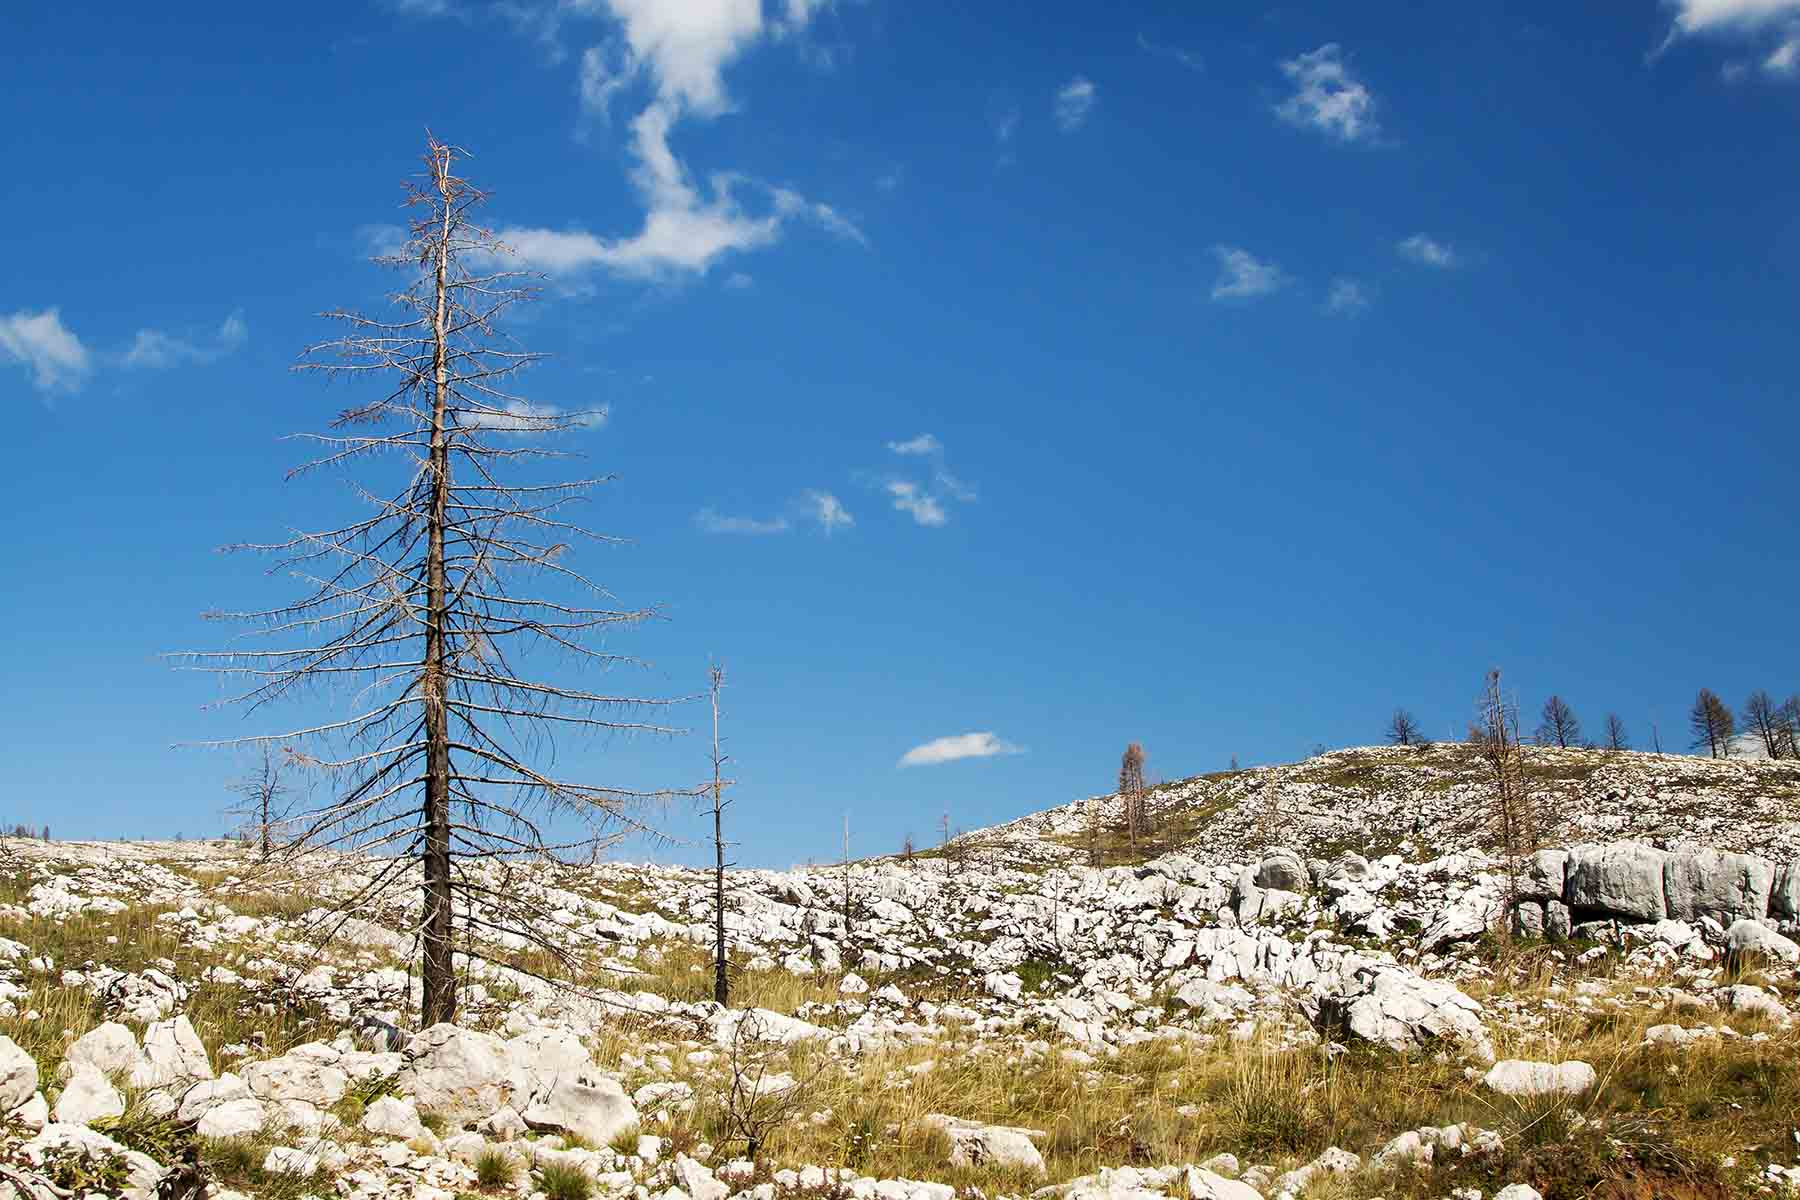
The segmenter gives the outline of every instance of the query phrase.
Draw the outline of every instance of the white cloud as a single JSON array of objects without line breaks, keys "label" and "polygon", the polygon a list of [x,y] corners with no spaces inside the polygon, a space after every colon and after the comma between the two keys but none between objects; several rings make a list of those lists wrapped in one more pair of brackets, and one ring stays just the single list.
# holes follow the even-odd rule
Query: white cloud
[{"label": "white cloud", "polygon": [[490,401],[487,406],[493,411],[461,413],[460,418],[465,427],[515,433],[524,435],[555,432],[570,428],[598,428],[605,423],[609,413],[604,409],[572,413],[554,405],[537,404],[521,400],[511,400],[495,404]]},{"label": "white cloud", "polygon": [[1403,257],[1418,264],[1439,269],[1449,269],[1461,264],[1462,258],[1452,246],[1423,233],[1417,233],[1398,242],[1397,251]]},{"label": "white cloud", "polygon": [[1375,100],[1369,88],[1350,74],[1337,43],[1328,43],[1315,50],[1281,62],[1281,70],[1296,87],[1295,93],[1276,107],[1276,112],[1284,120],[1299,127],[1312,128],[1345,143],[1373,140],[1380,131],[1374,116]]},{"label": "white cloud", "polygon": [[0,318],[0,357],[28,367],[32,371],[34,387],[43,392],[72,391],[78,388],[90,369],[89,353],[75,334],[62,324],[59,309],[52,307],[36,313],[22,310]]},{"label": "white cloud", "polygon": [[835,495],[825,491],[811,490],[804,494],[804,498],[810,509],[811,515],[820,525],[828,536],[840,529],[854,526],[854,518]]},{"label": "white cloud", "polygon": [[1259,260],[1248,251],[1241,248],[1218,245],[1212,249],[1220,264],[1220,273],[1211,290],[1211,297],[1214,301],[1253,298],[1271,293],[1286,285],[1287,279],[1276,265]]},{"label": "white cloud", "polygon": [[770,520],[760,520],[754,518],[722,515],[710,508],[704,508],[695,514],[694,519],[696,526],[706,533],[757,536],[783,533],[789,530],[790,524],[786,518],[777,518]]},{"label": "white cloud", "polygon": [[241,312],[232,312],[208,342],[196,342],[181,338],[156,329],[142,329],[137,332],[132,344],[123,357],[121,364],[128,368],[165,369],[183,365],[211,363],[244,344],[248,336],[247,326]]},{"label": "white cloud", "polygon": [[[659,101],[642,112],[632,123],[634,152],[640,161],[631,174],[647,208],[643,229],[633,236],[608,241],[589,232],[525,228],[502,229],[500,236],[524,266],[554,274],[571,274],[598,267],[636,279],[654,279],[682,273],[703,274],[723,255],[770,245],[790,219],[810,220],[842,239],[866,243],[862,230],[829,205],[809,201],[789,189],[771,188],[733,173],[714,173],[705,192],[696,187],[666,142],[678,111]],[[765,198],[760,212],[751,212],[738,198],[743,191],[760,192]]]},{"label": "white cloud", "polygon": [[[1800,72],[1800,0],[1665,0],[1665,6],[1674,10],[1674,19],[1665,40],[1649,55],[1654,60],[1679,38],[1697,36],[1746,41],[1775,42],[1760,62],[1766,74],[1789,79]],[[1748,74],[1748,62],[1727,62],[1721,70],[1727,82],[1736,82]]]},{"label": "white cloud", "polygon": [[583,110],[592,117],[610,122],[612,105],[622,92],[641,81],[648,84],[650,99],[630,122],[631,180],[646,210],[642,227],[634,234],[609,239],[581,229],[513,228],[501,232],[524,266],[557,275],[602,270],[643,281],[705,272],[723,257],[772,245],[789,221],[809,221],[846,240],[866,242],[860,228],[832,207],[731,172],[714,172],[697,182],[671,146],[672,132],[683,119],[710,119],[734,107],[723,78],[727,67],[761,39],[799,34],[826,4],[819,0],[788,0],[765,21],[762,0],[563,0],[558,12],[602,17],[616,25],[616,36],[583,52],[577,81]]},{"label": "white cloud", "polygon": [[940,501],[912,481],[895,479],[887,482],[885,487],[896,509],[910,514],[918,524],[928,527],[940,527],[947,523],[948,516]]},{"label": "white cloud", "polygon": [[903,455],[925,455],[940,454],[943,449],[942,443],[931,433],[923,433],[911,439],[904,441],[887,442],[887,448],[892,452]]},{"label": "white cloud", "polygon": [[983,758],[1024,753],[1024,748],[1002,740],[991,732],[971,732],[963,734],[937,738],[908,750],[898,761],[899,768],[934,765],[971,758]]},{"label": "white cloud", "polygon": [[1341,277],[1331,280],[1325,307],[1327,312],[1336,315],[1355,315],[1366,310],[1371,305],[1371,296],[1368,288],[1356,279]]},{"label": "white cloud", "polygon": [[1072,132],[1080,128],[1086,121],[1097,99],[1097,89],[1091,81],[1082,76],[1076,76],[1056,93],[1054,113],[1058,125],[1065,132]]},{"label": "white cloud", "polygon": [[1800,18],[1800,0],[1674,0],[1666,6],[1676,9],[1675,29],[1681,33],[1692,34],[1739,30],[1755,30],[1791,18]]},{"label": "white cloud", "polygon": [[933,463],[930,483],[890,476],[881,485],[896,510],[907,513],[920,525],[933,528],[945,525],[949,518],[948,501],[969,502],[977,499],[975,490],[946,470],[944,444],[934,435],[927,432],[906,440],[887,442],[887,448],[893,453],[906,457],[922,457]]}]

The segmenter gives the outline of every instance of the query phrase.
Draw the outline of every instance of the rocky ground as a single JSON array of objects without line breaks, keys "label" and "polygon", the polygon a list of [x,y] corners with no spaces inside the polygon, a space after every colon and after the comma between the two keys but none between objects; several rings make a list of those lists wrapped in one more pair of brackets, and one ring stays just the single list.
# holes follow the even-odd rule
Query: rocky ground
[{"label": "rocky ground", "polygon": [[[1724,1196],[1800,1189],[1800,950],[1790,938],[1800,917],[1800,765],[1592,751],[1531,751],[1531,787],[1547,816],[1546,850],[1510,863],[1494,856],[1480,763],[1463,747],[1357,750],[1161,786],[1151,797],[1152,831],[1134,843],[1112,827],[1110,797],[1064,805],[912,856],[796,871],[733,871],[727,921],[735,970],[732,1007],[710,1003],[711,879],[701,871],[622,864],[532,867],[491,882],[542,911],[580,960],[572,975],[527,942],[496,935],[469,958],[459,1023],[417,1030],[409,911],[336,907],[388,863],[346,857],[265,867],[236,844],[5,843],[0,881],[0,1191],[38,1195],[457,1197],[461,1195],[773,1200],[784,1196],[949,1200],[955,1195],[1256,1200],[1281,1196]],[[1093,868],[1089,816],[1102,821]]]}]

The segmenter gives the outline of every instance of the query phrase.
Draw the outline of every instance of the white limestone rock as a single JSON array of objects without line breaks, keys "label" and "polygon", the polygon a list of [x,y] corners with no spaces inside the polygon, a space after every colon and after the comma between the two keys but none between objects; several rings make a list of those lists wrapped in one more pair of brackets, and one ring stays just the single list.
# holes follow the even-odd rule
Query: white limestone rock
[{"label": "white limestone rock", "polygon": [[1576,1060],[1553,1063],[1522,1060],[1504,1060],[1495,1064],[1484,1077],[1484,1084],[1491,1090],[1510,1096],[1577,1095],[1593,1087],[1597,1079],[1596,1071],[1590,1064]]},{"label": "white limestone rock", "polygon": [[0,1111],[10,1111],[26,1103],[38,1091],[39,1073],[34,1059],[8,1037],[0,1034]]},{"label": "white limestone rock", "polygon": [[966,1167],[987,1164],[1009,1167],[1018,1167],[1041,1173],[1047,1169],[1043,1158],[1032,1139],[1044,1136],[1042,1132],[1015,1127],[987,1125],[942,1114],[930,1114],[921,1123],[945,1134],[951,1143],[949,1165]]},{"label": "white limestone rock", "polygon": [[65,1084],[54,1108],[54,1120],[62,1123],[88,1125],[101,1118],[122,1116],[126,1108],[124,1098],[107,1076],[91,1065],[84,1063],[75,1069]]},{"label": "white limestone rock", "polygon": [[579,1135],[592,1146],[605,1146],[620,1134],[637,1127],[639,1120],[638,1110],[616,1081],[592,1068],[560,1076],[546,1093],[532,1101],[520,1114],[531,1128],[563,1131]]},{"label": "white limestone rock", "polygon": [[1787,963],[1800,962],[1800,946],[1792,940],[1753,920],[1743,919],[1732,924],[1727,931],[1726,940],[1727,950],[1735,954],[1756,954]]}]

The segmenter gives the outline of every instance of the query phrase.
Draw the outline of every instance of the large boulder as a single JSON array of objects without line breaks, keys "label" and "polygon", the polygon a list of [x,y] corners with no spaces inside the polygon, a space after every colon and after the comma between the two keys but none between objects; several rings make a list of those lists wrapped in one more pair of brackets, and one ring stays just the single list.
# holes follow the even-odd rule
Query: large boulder
[{"label": "large boulder", "polygon": [[286,1104],[297,1102],[320,1109],[329,1108],[342,1099],[348,1090],[349,1078],[343,1070],[318,1056],[304,1052],[308,1047],[301,1047],[281,1057],[250,1063],[241,1068],[243,1078],[252,1094],[262,1100]]},{"label": "large boulder", "polygon": [[1498,923],[1504,910],[1504,901],[1498,893],[1484,885],[1469,889],[1451,903],[1443,907],[1421,935],[1420,948],[1427,951],[1435,951],[1447,945],[1476,938]]},{"label": "large boulder", "polygon": [[263,1104],[252,1096],[244,1095],[210,1107],[201,1115],[196,1124],[196,1131],[201,1137],[210,1138],[250,1137],[260,1133],[268,1123],[267,1111]]},{"label": "large boulder", "polygon": [[1519,882],[1519,891],[1522,898],[1539,901],[1562,901],[1565,893],[1567,867],[1570,853],[1566,850],[1553,848],[1536,851],[1527,862],[1524,873]]},{"label": "large boulder", "polygon": [[605,1146],[621,1133],[638,1127],[639,1115],[631,1100],[616,1081],[591,1067],[561,1074],[546,1092],[532,1101],[520,1114],[532,1128],[569,1132],[579,1136],[592,1146]]},{"label": "large boulder", "polygon": [[149,1063],[131,1029],[122,1023],[108,1021],[88,1031],[72,1043],[65,1055],[59,1074],[66,1075],[83,1065],[90,1065],[109,1076],[123,1075],[132,1077]]},{"label": "large boulder", "polygon": [[1295,851],[1284,848],[1279,848],[1270,851],[1258,864],[1254,870],[1252,878],[1256,886],[1263,889],[1296,893],[1305,893],[1311,890],[1311,876],[1305,863]]},{"label": "large boulder", "polygon": [[0,1035],[0,1112],[10,1112],[32,1098],[38,1089],[39,1075],[35,1060],[7,1036]]},{"label": "large boulder", "polygon": [[1673,854],[1664,863],[1664,894],[1668,916],[1687,921],[1709,917],[1726,927],[1743,918],[1761,919],[1769,910],[1774,871],[1772,864],[1756,856],[1707,849]]},{"label": "large boulder", "polygon": [[1344,991],[1315,997],[1314,1020],[1325,1033],[1374,1042],[1401,1052],[1439,1049],[1448,1044],[1462,1046],[1483,1061],[1493,1062],[1493,1048],[1481,1019],[1481,1005],[1445,982],[1425,979],[1402,967],[1362,969]]},{"label": "large boulder", "polygon": [[1491,1090],[1510,1096],[1532,1097],[1544,1095],[1576,1095],[1593,1087],[1597,1079],[1595,1069],[1588,1063],[1574,1060],[1552,1063],[1521,1060],[1504,1060],[1493,1065],[1484,1078],[1484,1084]]},{"label": "large boulder", "polygon": [[1727,951],[1736,955],[1753,954],[1789,963],[1800,962],[1800,945],[1762,924],[1752,920],[1745,919],[1735,922],[1726,932]]},{"label": "large boulder", "polygon": [[1668,853],[1640,843],[1625,842],[1599,846],[1577,846],[1568,852],[1564,901],[1572,908],[1637,921],[1658,921],[1668,916],[1664,891],[1664,874]]},{"label": "large boulder", "polygon": [[361,1123],[365,1131],[406,1141],[423,1135],[427,1130],[421,1120],[415,1102],[407,1097],[382,1096],[368,1105]]},{"label": "large boulder", "polygon": [[505,1043],[496,1037],[443,1022],[421,1031],[409,1041],[395,1086],[412,1097],[421,1108],[440,1114],[458,1128],[484,1118],[517,1101],[523,1105],[519,1073]]},{"label": "large boulder", "polygon": [[931,1114],[923,1119],[923,1124],[944,1133],[950,1142],[949,1164],[953,1166],[971,1167],[991,1164],[1002,1167],[1019,1167],[1040,1173],[1046,1170],[1046,1165],[1032,1138],[1044,1136],[1043,1132],[1014,1127],[988,1125],[940,1114]]},{"label": "large boulder", "polygon": [[101,1118],[122,1116],[126,1108],[124,1098],[104,1073],[91,1065],[83,1064],[75,1069],[64,1086],[53,1111],[53,1119],[58,1122],[87,1125]]},{"label": "large boulder", "polygon": [[131,1082],[134,1087],[148,1089],[189,1083],[212,1078],[214,1074],[205,1047],[187,1016],[183,1015],[172,1019],[153,1022],[146,1028],[143,1046],[144,1062],[132,1070]]}]

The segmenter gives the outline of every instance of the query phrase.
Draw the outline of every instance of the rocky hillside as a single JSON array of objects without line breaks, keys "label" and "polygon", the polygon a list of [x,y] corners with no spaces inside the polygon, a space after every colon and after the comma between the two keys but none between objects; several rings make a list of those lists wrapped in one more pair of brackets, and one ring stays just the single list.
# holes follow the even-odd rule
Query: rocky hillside
[{"label": "rocky hillside", "polygon": [[1682,1195],[1756,1194],[1800,1181],[1800,1027],[1796,1027],[1798,771],[1784,764],[1537,750],[1530,767],[1558,843],[1513,864],[1491,856],[1480,770],[1463,747],[1359,750],[1161,786],[1151,800],[1152,834],[1138,846],[1103,828],[1106,867],[1087,867],[1088,801],[959,837],[939,852],[817,870],[732,872],[727,920],[734,968],[733,1006],[710,1003],[711,890],[705,872],[625,864],[531,867],[485,881],[533,904],[578,962],[571,972],[516,937],[470,941],[460,1021],[419,1030],[411,937],[418,906],[339,910],[387,862],[318,856],[263,865],[239,845],[6,843],[0,869],[0,1040],[0,1189],[116,1194],[403,1197],[489,1196],[949,1200],[954,1196],[1185,1197]]}]

